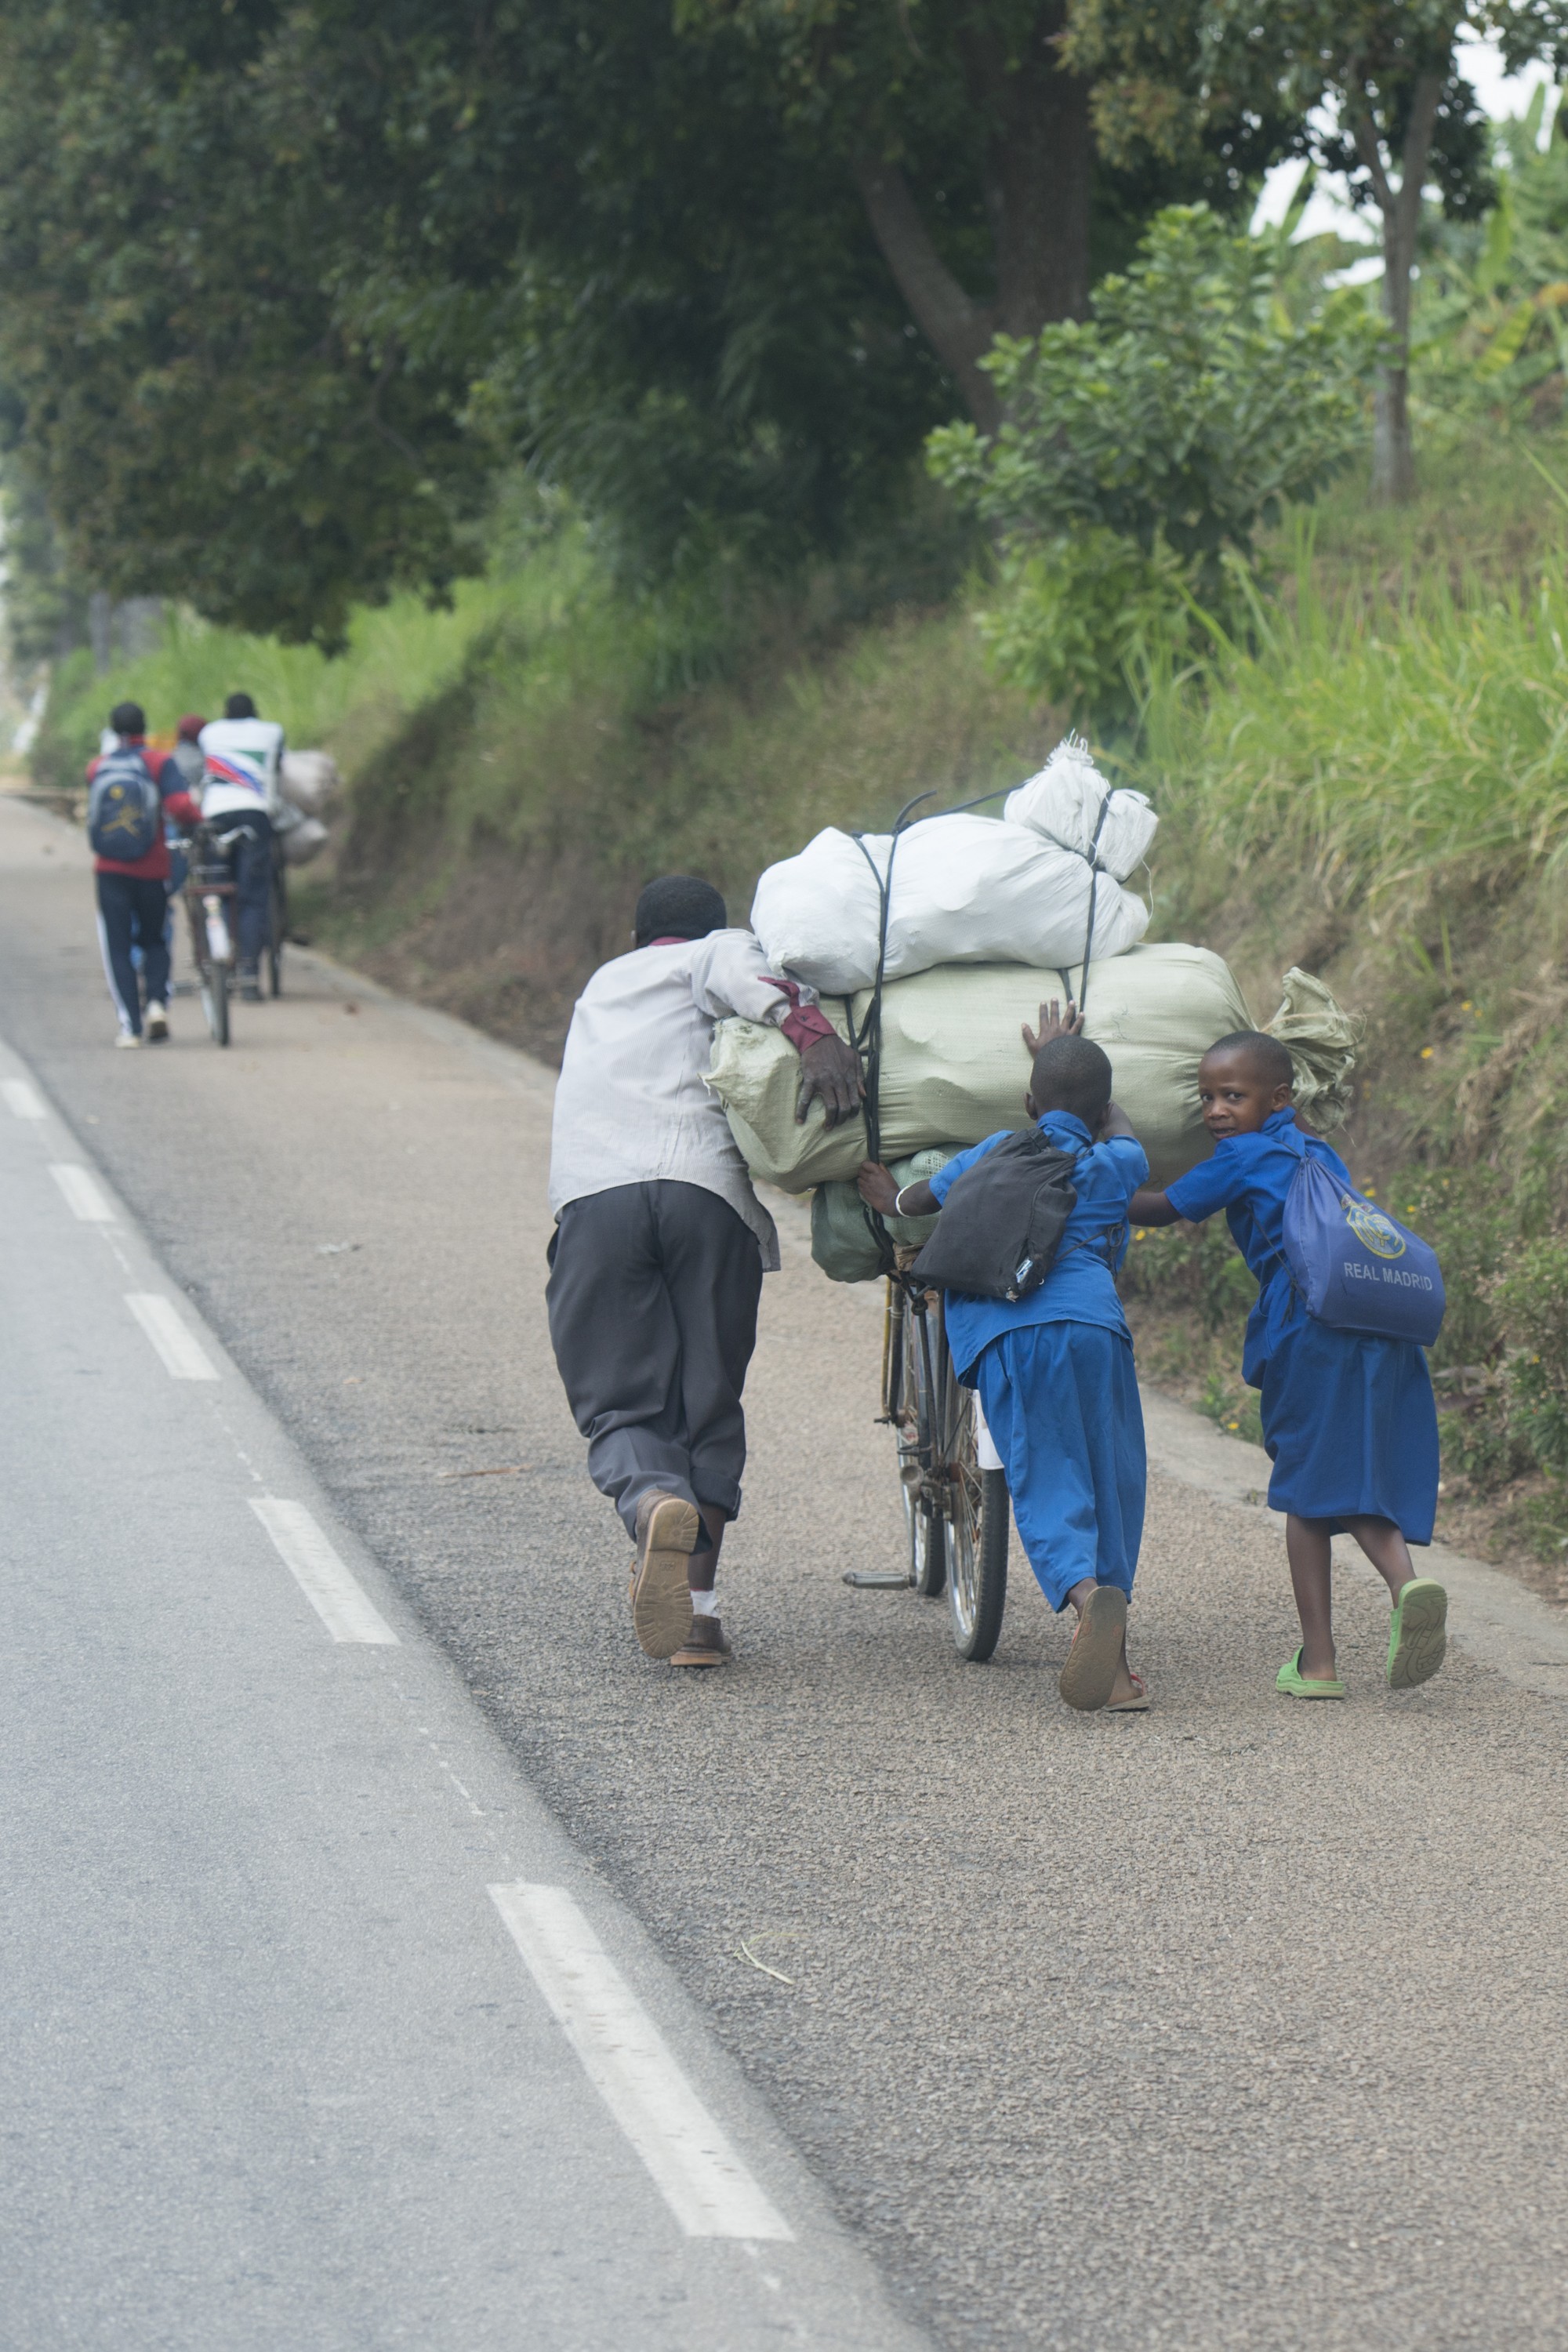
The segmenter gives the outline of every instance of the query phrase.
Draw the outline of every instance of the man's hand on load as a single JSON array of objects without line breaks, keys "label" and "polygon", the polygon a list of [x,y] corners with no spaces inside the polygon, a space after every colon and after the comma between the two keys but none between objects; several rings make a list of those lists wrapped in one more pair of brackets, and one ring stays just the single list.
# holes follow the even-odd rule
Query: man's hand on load
[{"label": "man's hand on load", "polygon": [[1032,1056],[1042,1045],[1059,1035],[1080,1034],[1083,1024],[1083,1016],[1073,1001],[1068,999],[1064,1017],[1058,1001],[1053,999],[1040,1006],[1038,1032],[1033,1031],[1026,1022],[1022,1028],[1022,1037],[1027,1050]]},{"label": "man's hand on load", "polygon": [[866,1089],[858,1055],[837,1034],[813,1040],[800,1054],[801,1074],[796,1109],[796,1122],[805,1122],[813,1101],[820,1099],[824,1106],[827,1129],[855,1115]]}]

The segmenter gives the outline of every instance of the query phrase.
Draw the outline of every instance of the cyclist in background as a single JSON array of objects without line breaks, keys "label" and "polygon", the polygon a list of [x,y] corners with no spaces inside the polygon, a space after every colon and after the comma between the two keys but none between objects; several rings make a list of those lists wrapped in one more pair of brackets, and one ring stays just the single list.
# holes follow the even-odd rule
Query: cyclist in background
[{"label": "cyclist in background", "polygon": [[229,852],[235,874],[238,984],[243,1001],[260,1002],[259,962],[267,941],[275,849],[275,824],[282,805],[279,786],[285,732],[279,723],[260,719],[251,696],[237,692],[226,698],[224,718],[202,726],[197,741],[204,759],[203,818],[225,835],[235,835]]}]

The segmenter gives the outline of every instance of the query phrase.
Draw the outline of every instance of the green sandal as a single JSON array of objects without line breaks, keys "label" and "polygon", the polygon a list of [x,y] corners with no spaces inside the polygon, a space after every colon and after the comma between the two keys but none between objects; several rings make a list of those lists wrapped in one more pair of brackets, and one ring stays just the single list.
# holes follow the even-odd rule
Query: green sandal
[{"label": "green sandal", "polygon": [[1343,1684],[1337,1680],[1313,1680],[1303,1677],[1300,1670],[1303,1649],[1300,1646],[1290,1661],[1280,1668],[1277,1676],[1276,1688],[1280,1693],[1304,1700],[1343,1699],[1345,1695]]},{"label": "green sandal", "polygon": [[1416,1686],[1435,1675],[1443,1662],[1447,1644],[1446,1628],[1447,1593],[1442,1586],[1429,1578],[1414,1579],[1404,1586],[1394,1606],[1385,1678],[1390,1688],[1402,1689]]}]

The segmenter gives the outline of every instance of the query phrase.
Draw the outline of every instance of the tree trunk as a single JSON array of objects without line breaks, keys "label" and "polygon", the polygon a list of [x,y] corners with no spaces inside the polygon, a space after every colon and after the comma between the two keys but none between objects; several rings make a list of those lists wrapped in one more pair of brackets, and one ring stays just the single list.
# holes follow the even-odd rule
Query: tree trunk
[{"label": "tree trunk", "polygon": [[960,29],[959,45],[970,99],[990,121],[986,164],[988,208],[993,221],[998,311],[1002,332],[1030,337],[1047,322],[1083,314],[1089,291],[1089,179],[1092,154],[1089,81],[1059,66],[1057,46],[1068,16],[1062,0],[1039,6],[1028,41],[1015,52],[991,16],[976,5]]},{"label": "tree trunk", "polygon": [[937,253],[904,175],[896,165],[857,157],[853,168],[874,236],[915,321],[954,381],[973,422],[989,436],[1002,421],[1000,404],[990,379],[977,365],[998,328],[996,306],[973,302]]},{"label": "tree trunk", "polygon": [[984,182],[992,228],[995,292],[979,300],[966,291],[937,252],[905,176],[898,167],[868,154],[855,159],[855,175],[873,233],[916,323],[952,376],[974,423],[987,435],[995,433],[1003,415],[993,384],[978,363],[998,331],[1026,338],[1054,320],[1082,315],[1088,297],[1089,183],[1092,152],[1088,80],[1061,68],[1055,46],[1067,20],[1066,0],[1042,0],[1027,41],[1014,50],[981,0],[977,0],[960,31],[959,45],[968,95],[988,121]]},{"label": "tree trunk", "polygon": [[1378,370],[1374,388],[1374,423],[1372,493],[1378,503],[1404,503],[1415,497],[1416,481],[1408,406],[1408,358],[1412,282],[1424,185],[1444,76],[1429,70],[1417,77],[1401,159],[1399,188],[1392,188],[1365,88],[1358,91],[1352,116],[1357,149],[1372,180],[1382,216],[1384,257],[1383,308],[1393,346],[1390,357]]}]

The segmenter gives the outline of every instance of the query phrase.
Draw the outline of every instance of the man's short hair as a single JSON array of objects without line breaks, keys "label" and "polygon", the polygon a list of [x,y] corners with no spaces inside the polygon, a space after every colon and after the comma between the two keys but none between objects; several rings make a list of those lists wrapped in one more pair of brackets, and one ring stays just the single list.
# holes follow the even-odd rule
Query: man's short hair
[{"label": "man's short hair", "polygon": [[669,875],[652,881],[642,890],[637,903],[634,922],[636,941],[639,947],[659,938],[700,939],[728,926],[726,901],[710,883],[689,875]]},{"label": "man's short hair", "polygon": [[110,715],[110,726],[116,734],[122,737],[140,736],[145,733],[146,723],[144,711],[141,706],[133,701],[126,700],[115,706]]},{"label": "man's short hair", "polygon": [[225,705],[225,719],[231,720],[255,719],[258,715],[256,704],[249,694],[237,691],[226,698]]},{"label": "man's short hair", "polygon": [[1037,1111],[1059,1110],[1073,1114],[1093,1131],[1112,1096],[1112,1065],[1100,1046],[1080,1034],[1060,1034],[1043,1043],[1035,1054],[1030,1089]]},{"label": "man's short hair", "polygon": [[1216,1041],[1207,1050],[1207,1054],[1234,1053],[1244,1055],[1264,1080],[1271,1086],[1293,1087],[1295,1082],[1294,1066],[1288,1049],[1278,1038],[1258,1030],[1245,1030],[1229,1034]]}]

